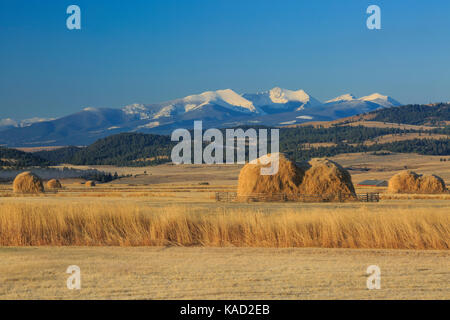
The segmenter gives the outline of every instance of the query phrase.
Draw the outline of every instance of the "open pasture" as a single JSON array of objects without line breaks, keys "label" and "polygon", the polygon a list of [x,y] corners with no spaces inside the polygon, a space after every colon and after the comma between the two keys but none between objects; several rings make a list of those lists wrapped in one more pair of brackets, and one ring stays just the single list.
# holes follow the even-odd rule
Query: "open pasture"
[{"label": "open pasture", "polygon": [[[395,154],[382,156],[369,154],[346,154],[332,159],[349,169],[357,192],[381,192],[380,203],[301,203],[295,202],[217,203],[214,198],[215,192],[235,192],[241,166],[182,166],[164,165],[140,168],[93,166],[98,169],[132,176],[87,188],[80,179],[62,180],[62,190],[51,190],[39,195],[18,195],[13,193],[11,184],[0,184],[0,220],[2,240],[0,251],[0,297],[8,299],[36,299],[47,298],[70,299],[116,298],[121,299],[143,298],[150,299],[353,299],[450,299],[449,275],[450,195],[424,195],[388,194],[385,187],[356,187],[357,182],[367,179],[388,179],[405,166],[420,173],[435,173],[450,181],[450,162],[440,162],[439,157]],[[67,266],[76,264],[82,269],[82,290],[73,292],[65,287]],[[366,289],[366,268],[374,263],[382,269],[382,290]]]}]

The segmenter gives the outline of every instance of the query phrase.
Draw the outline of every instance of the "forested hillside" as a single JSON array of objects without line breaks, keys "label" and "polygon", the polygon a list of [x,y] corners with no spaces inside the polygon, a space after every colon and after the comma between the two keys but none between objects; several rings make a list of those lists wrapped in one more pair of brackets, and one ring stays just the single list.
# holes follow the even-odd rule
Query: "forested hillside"
[{"label": "forested hillside", "polygon": [[446,103],[438,103],[440,104],[426,105],[407,105],[399,107],[385,108],[369,113],[376,116],[370,120],[375,121],[419,125],[444,126],[450,121],[450,104]]},{"label": "forested hillside", "polygon": [[163,161],[158,157],[170,155],[172,147],[172,143],[169,136],[155,135],[151,134],[129,133],[124,133],[115,135],[99,140],[87,147],[80,150],[74,154],[69,163],[80,165],[90,164],[111,165],[140,165],[161,163]]},{"label": "forested hillside", "polygon": [[[429,130],[425,130],[390,128],[374,128],[363,126],[346,126],[316,127],[312,126],[305,126],[284,128],[280,128],[280,150],[295,160],[305,160],[315,157],[321,157],[332,156],[343,153],[388,151],[406,153],[417,153],[425,155],[450,155],[450,126]],[[101,139],[87,147],[67,147],[49,151],[42,151],[34,153],[27,153],[13,149],[0,148],[0,165],[4,167],[17,167],[56,165],[64,163],[78,165],[102,165],[135,166],[154,165],[170,161],[171,150],[176,143],[171,141],[170,136],[135,133],[122,133]],[[417,111],[415,118],[426,111],[428,122],[434,114],[443,116],[448,110],[448,105],[440,105],[436,107],[412,106],[404,106]],[[418,123],[414,117],[403,116],[401,112],[392,110],[404,107],[379,110],[375,119],[382,120],[386,117],[391,117],[400,121],[406,121]],[[382,140],[382,144],[377,142],[377,137],[387,137],[392,140]]]},{"label": "forested hillside", "polygon": [[33,166],[45,166],[49,164],[48,160],[43,159],[36,155],[14,149],[0,147],[0,168],[6,167],[7,168],[23,168]]},{"label": "forested hillside", "polygon": [[70,163],[74,157],[76,153],[78,153],[83,148],[72,146],[68,146],[70,147],[65,147],[49,151],[40,151],[33,153],[35,155],[48,161],[53,164]]},{"label": "forested hillside", "polygon": [[351,145],[342,143],[335,146],[325,147],[320,147],[307,149],[297,148],[293,145],[289,145],[282,149],[290,158],[297,161],[306,160],[316,157],[329,157],[344,153],[369,152],[387,151],[401,153],[416,153],[424,155],[439,155],[446,156],[450,155],[450,139],[435,140],[429,139],[416,139],[412,140],[402,141],[382,144],[376,144],[368,146],[360,144],[358,145]]}]

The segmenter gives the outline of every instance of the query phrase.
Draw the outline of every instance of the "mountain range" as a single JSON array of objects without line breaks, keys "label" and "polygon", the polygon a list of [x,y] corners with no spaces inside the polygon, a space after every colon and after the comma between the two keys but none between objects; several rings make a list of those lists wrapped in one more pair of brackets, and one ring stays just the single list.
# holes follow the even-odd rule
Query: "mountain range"
[{"label": "mountain range", "polygon": [[393,98],[376,93],[364,97],[358,98],[351,94],[345,94],[325,102],[321,102],[302,90],[289,90],[276,87],[270,90],[252,94],[248,93],[239,94],[230,89],[211,91],[161,103],[153,104],[131,104],[120,109],[108,108],[85,108],[79,112],[55,119],[42,119],[38,118],[20,122],[10,119],[0,120],[0,145],[19,147],[75,145],[87,145],[100,138],[123,132],[141,132],[146,133],[169,134],[176,128],[192,129],[194,120],[202,120],[204,128],[213,127],[222,128],[249,125],[279,126],[296,124],[312,121],[334,120],[340,118],[368,112],[382,108],[402,105]]}]

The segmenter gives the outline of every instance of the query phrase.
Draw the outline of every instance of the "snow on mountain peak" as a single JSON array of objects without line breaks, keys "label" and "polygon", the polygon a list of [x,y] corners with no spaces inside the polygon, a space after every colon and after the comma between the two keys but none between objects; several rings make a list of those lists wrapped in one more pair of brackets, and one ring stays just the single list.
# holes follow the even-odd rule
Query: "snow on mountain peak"
[{"label": "snow on mountain peak", "polygon": [[123,108],[122,109],[123,112],[129,116],[133,116],[138,118],[142,120],[150,119],[150,113],[146,106],[145,105],[136,103],[134,104],[128,105]]},{"label": "snow on mountain peak", "polygon": [[18,126],[18,122],[16,120],[9,118],[5,118],[7,119],[0,119],[0,126]]},{"label": "snow on mountain peak", "polygon": [[123,108],[122,110],[125,112],[134,113],[138,111],[145,111],[146,109],[146,108],[143,104],[139,104],[135,103],[135,104],[128,105]]},{"label": "snow on mountain peak", "polygon": [[275,87],[269,91],[271,101],[274,103],[280,103],[282,104],[287,103],[291,101],[298,101],[304,103],[306,103],[310,101],[310,96],[303,90],[291,91],[293,90],[284,89],[277,87]]},{"label": "snow on mountain peak", "polygon": [[347,102],[351,103],[352,102],[375,103],[383,107],[384,107],[398,106],[402,104],[388,96],[383,95],[379,93],[373,93],[373,94],[359,98],[356,98],[354,95],[350,94],[345,94],[330,100],[326,101],[326,103],[342,103]]},{"label": "snow on mountain peak", "polygon": [[371,101],[376,100],[378,99],[387,101],[389,98],[388,96],[382,95],[378,93],[373,93],[373,94],[366,96],[360,98],[359,100],[366,101]]},{"label": "snow on mountain peak", "polygon": [[358,100],[372,102],[376,103],[385,107],[399,106],[402,104],[401,103],[388,96],[382,95],[378,93],[373,93],[373,94],[363,97],[362,97]]},{"label": "snow on mountain peak", "polygon": [[205,105],[210,103],[214,103],[221,106],[226,107],[233,107],[241,110],[244,109],[251,112],[255,112],[257,111],[255,107],[252,102],[246,99],[242,96],[230,89],[224,89],[226,90],[208,91],[200,94],[188,96],[181,100],[185,105],[185,110],[188,111],[200,108]]},{"label": "snow on mountain peak", "polygon": [[296,112],[302,110],[306,107],[312,107],[321,105],[322,103],[308,94],[302,89],[296,91],[285,89],[278,87],[274,87],[273,89],[252,94],[253,93],[248,93],[241,95],[245,98],[249,100],[258,108],[265,112],[273,113],[276,110],[289,110],[295,108]]},{"label": "snow on mountain peak", "polygon": [[4,119],[0,119],[0,126],[22,127],[26,127],[31,125],[35,123],[49,121],[55,120],[55,118],[46,118],[34,117],[32,118],[20,120],[16,120],[9,118]]},{"label": "snow on mountain peak", "polygon": [[333,99],[327,101],[324,103],[338,102],[351,101],[356,99],[356,98],[353,94],[349,93],[337,97]]}]

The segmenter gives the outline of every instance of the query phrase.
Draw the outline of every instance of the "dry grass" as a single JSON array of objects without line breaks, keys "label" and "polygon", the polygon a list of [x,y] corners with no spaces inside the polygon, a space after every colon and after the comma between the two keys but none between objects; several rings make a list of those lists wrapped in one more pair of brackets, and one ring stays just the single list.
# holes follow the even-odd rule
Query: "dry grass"
[{"label": "dry grass", "polygon": [[201,210],[183,206],[174,206],[151,208],[145,206],[112,204],[102,204],[92,205],[72,203],[57,204],[21,203],[11,203],[0,204],[0,246],[40,246],[44,245],[65,246],[201,246],[284,247],[362,248],[415,249],[450,249],[450,218],[447,207],[439,208],[432,211],[422,209],[382,208],[370,210],[364,207],[357,209],[348,208],[324,209],[284,209],[265,211],[248,208],[220,208]]},{"label": "dry grass", "polygon": [[[450,273],[448,266],[450,251],[416,250],[370,250],[303,248],[266,248],[142,247],[9,247],[0,249],[0,299],[258,299],[450,299],[450,288],[448,284]],[[368,290],[366,286],[366,268],[374,263],[381,268],[381,290]],[[65,272],[68,266],[74,264],[81,268],[81,290],[68,290],[65,284],[69,275]]]},{"label": "dry grass", "polygon": [[420,199],[429,200],[450,200],[450,193],[444,194],[397,194],[385,193],[381,193],[380,195],[380,199],[383,200],[416,200]]},{"label": "dry grass", "polygon": [[412,132],[410,133],[394,134],[390,134],[379,136],[375,138],[364,141],[364,145],[372,145],[376,143],[380,144],[411,140],[418,139],[431,139],[435,140],[448,139],[449,137],[448,135],[440,134],[429,134]]}]

